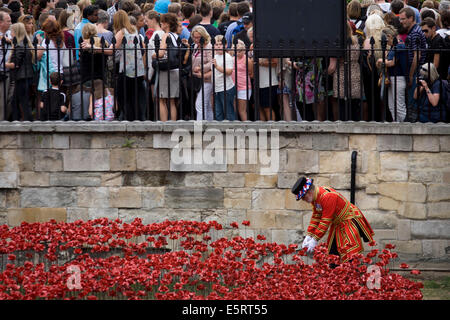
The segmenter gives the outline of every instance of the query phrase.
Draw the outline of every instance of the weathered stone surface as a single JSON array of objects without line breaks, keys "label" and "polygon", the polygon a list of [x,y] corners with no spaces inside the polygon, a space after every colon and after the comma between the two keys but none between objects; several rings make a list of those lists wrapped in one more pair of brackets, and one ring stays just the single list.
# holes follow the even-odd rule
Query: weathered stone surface
[{"label": "weathered stone surface", "polygon": [[28,172],[20,172],[19,181],[19,185],[23,187],[42,186],[48,186],[49,184],[49,179],[50,175],[49,173],[41,172],[36,172],[30,171]]},{"label": "weathered stone surface", "polygon": [[58,149],[69,149],[70,145],[70,141],[69,136],[68,134],[54,134],[53,137],[53,148]]},{"label": "weathered stone surface", "polygon": [[171,149],[175,147],[179,142],[171,140],[172,134],[166,133],[157,133],[153,135],[153,148],[156,149]]},{"label": "weathered stone surface", "polygon": [[0,172],[0,189],[6,189],[17,188],[18,184],[18,176],[16,172]]},{"label": "weathered stone surface", "polygon": [[5,210],[0,210],[0,225],[6,225],[8,224],[8,220],[7,211]]},{"label": "weathered stone surface", "polygon": [[213,183],[215,187],[227,187],[232,188],[234,187],[239,188],[244,187],[245,181],[245,175],[238,173],[234,173],[228,172],[226,173],[213,173]]},{"label": "weathered stone surface", "polygon": [[413,171],[423,171],[429,169],[435,169],[433,170],[442,169],[448,169],[448,163],[450,163],[450,153],[429,153],[415,152],[413,153],[409,153],[408,164],[408,170]]},{"label": "weathered stone surface", "polygon": [[272,232],[271,241],[279,244],[283,244],[287,245],[292,244],[301,244],[303,239],[303,232],[300,230],[293,230],[279,229],[281,230],[273,229]]},{"label": "weathered stone surface", "polygon": [[33,148],[31,149],[39,148],[48,149],[53,148],[53,142],[52,135],[46,134],[21,134],[19,137],[20,144],[21,148],[26,148],[24,149]]},{"label": "weathered stone surface", "polygon": [[411,238],[411,220],[405,219],[400,219],[398,222],[398,228],[397,226],[398,236],[398,240],[410,240]]},{"label": "weathered stone surface", "polygon": [[298,134],[296,138],[297,146],[299,149],[304,150],[311,150],[312,148],[312,135],[310,134]]},{"label": "weathered stone surface", "polygon": [[397,240],[397,232],[396,230],[386,229],[378,229],[373,231],[375,232],[374,238],[376,242],[380,240]]},{"label": "weathered stone surface", "polygon": [[136,171],[136,152],[134,149],[126,148],[124,149],[112,149],[110,152],[110,171]]},{"label": "weathered stone surface", "polygon": [[[320,174],[329,173],[351,173],[351,152],[345,151],[338,151],[334,152],[328,151],[320,151]],[[361,161],[357,161],[357,167],[361,168]]]},{"label": "weathered stone surface", "polygon": [[398,219],[395,214],[391,212],[387,212],[379,210],[367,210],[363,213],[366,218],[373,229],[393,229],[397,228]]},{"label": "weathered stone surface", "polygon": [[164,207],[165,203],[164,202],[164,187],[142,187],[142,207],[145,208],[160,208]]},{"label": "weathered stone surface", "polygon": [[51,187],[49,188],[22,188],[20,191],[20,207],[25,208],[29,208],[46,207],[51,208],[72,207],[76,207],[76,193],[73,188],[57,187]]},{"label": "weathered stone surface", "polygon": [[4,199],[5,203],[4,207],[7,208],[20,208],[20,194],[19,189],[3,189],[4,191]]},{"label": "weathered stone surface", "polygon": [[166,188],[165,193],[165,202],[168,208],[192,208],[194,209],[221,208],[225,207],[224,206],[224,193],[223,189],[213,188]]},{"label": "weathered stone surface", "polygon": [[101,175],[101,186],[122,186],[122,182],[123,178],[122,173],[118,172],[119,173],[105,173]]},{"label": "weathered stone surface", "polygon": [[35,171],[51,171],[53,172],[62,171],[63,167],[63,157],[61,151],[53,150],[45,150],[39,149],[35,150],[35,154],[34,158],[35,164]]},{"label": "weathered stone surface", "polygon": [[67,222],[70,223],[74,222],[78,220],[87,221],[89,220],[88,209],[88,208],[69,207],[68,209],[67,207]]},{"label": "weathered stone surface", "polygon": [[334,150],[334,151],[343,150],[348,150],[348,135],[332,134],[312,134],[312,146],[313,150],[329,151]]},{"label": "weathered stone surface", "polygon": [[125,187],[117,188],[113,187],[109,188],[109,192],[110,206],[114,208],[142,208],[142,202],[141,187]]},{"label": "weathered stone surface", "polygon": [[19,136],[16,134],[1,134],[0,137],[0,149],[10,149],[10,148],[14,149],[19,147]]},{"label": "weathered stone surface", "polygon": [[275,227],[281,229],[288,229],[303,230],[303,215],[299,212],[293,211],[281,210],[276,212],[275,213]]},{"label": "weathered stone surface", "polygon": [[433,201],[431,202],[437,201],[450,200],[450,184],[432,184],[428,186],[428,201]]},{"label": "weathered stone surface", "polygon": [[246,174],[245,175],[245,187],[260,188],[275,188],[277,184],[277,179],[278,179],[277,175],[262,175],[254,173],[248,173]]},{"label": "weathered stone surface", "polygon": [[413,140],[411,136],[405,135],[377,135],[377,151],[412,151],[413,144]]},{"label": "weathered stone surface", "polygon": [[423,251],[423,255],[429,257],[438,258],[442,258],[446,257],[447,254],[448,256],[447,248],[449,247],[450,241],[448,240],[422,240]]},{"label": "weathered stone surface", "polygon": [[257,189],[252,191],[252,209],[279,209],[285,207],[285,194],[284,190],[266,189]]},{"label": "weathered stone surface", "polygon": [[11,149],[0,149],[0,171],[7,172],[32,171],[34,171],[34,150],[30,149],[17,150]]},{"label": "weathered stone surface", "polygon": [[377,144],[377,142],[376,135],[350,135],[348,145],[349,143],[349,149],[352,150],[365,150],[372,151],[376,150]]},{"label": "weathered stone surface", "polygon": [[380,171],[382,172],[385,170],[392,170],[407,171],[408,169],[408,162],[409,154],[405,152],[380,152]]},{"label": "weathered stone surface", "polygon": [[101,218],[107,218],[111,220],[116,220],[119,216],[118,211],[119,213],[119,209],[115,208],[89,208],[88,211],[88,218],[89,220]]},{"label": "weathered stone surface", "polygon": [[411,221],[411,236],[416,239],[450,239],[450,221],[444,220],[428,220],[426,221]]},{"label": "weathered stone surface", "polygon": [[89,149],[72,149],[63,151],[64,171],[110,171],[109,150]]},{"label": "weathered stone surface", "polygon": [[276,212],[269,210],[247,210],[247,214],[246,218],[250,221],[250,225],[254,228],[259,229],[271,229],[275,228],[276,224],[275,218]]},{"label": "weathered stone surface", "polygon": [[312,173],[319,173],[319,152],[315,151],[305,152],[301,150],[291,149],[287,150],[286,168],[286,172],[305,173],[305,174]]},{"label": "weathered stone surface", "polygon": [[410,240],[406,241],[396,240],[382,240],[380,244],[383,248],[385,244],[389,243],[395,245],[395,252],[399,253],[400,254],[422,254],[423,251],[422,246],[422,241],[420,240]]},{"label": "weathered stone surface", "polygon": [[251,200],[252,198],[252,189],[248,188],[249,189],[243,188],[224,188],[224,198],[235,199],[247,199]]},{"label": "weathered stone surface", "polygon": [[[246,210],[238,209],[220,209],[216,210],[210,209],[212,210],[201,210],[201,221],[208,222],[212,221],[216,221],[221,224],[225,228],[231,228],[230,224],[233,222],[238,222],[239,224],[246,219]],[[250,226],[247,228],[241,225],[240,228],[248,229],[249,228],[253,228],[252,222],[250,220]]]},{"label": "weathered stone surface", "polygon": [[378,208],[382,210],[391,211],[396,211],[398,210],[400,206],[400,202],[388,197],[380,197],[378,201]]},{"label": "weathered stone surface", "polygon": [[398,212],[401,216],[412,219],[426,219],[427,215],[427,208],[425,204],[423,203],[404,202],[399,208]]},{"label": "weathered stone surface", "polygon": [[396,181],[397,182],[401,182],[408,181],[408,173],[407,171],[395,170],[381,170],[377,178],[381,181],[392,182]]},{"label": "weathered stone surface", "polygon": [[251,207],[251,199],[224,199],[224,206],[225,208],[234,209],[250,209]]},{"label": "weathered stone surface", "polygon": [[69,187],[74,186],[78,186],[93,187],[101,185],[101,179],[98,174],[86,173],[64,173],[59,172],[55,173],[51,173],[49,181],[51,186],[67,186]]},{"label": "weathered stone surface", "polygon": [[361,191],[357,191],[355,194],[355,202],[358,207],[359,208],[364,211],[364,210],[371,209],[378,209],[379,198],[378,196],[368,195],[365,192]]},{"label": "weathered stone surface", "polygon": [[440,151],[443,152],[450,152],[450,136],[448,135],[444,135],[446,136],[441,136],[439,137],[440,143]]},{"label": "weathered stone surface", "polygon": [[150,149],[146,150],[136,150],[137,166],[137,170],[148,171],[169,171],[170,167],[169,150],[163,150]]},{"label": "weathered stone surface", "polygon": [[11,226],[19,226],[23,222],[33,223],[38,222],[46,222],[52,219],[56,220],[58,222],[66,222],[67,218],[67,213],[65,208],[23,208],[19,209],[8,209],[7,215],[8,217],[8,224]]},{"label": "weathered stone surface", "polygon": [[188,187],[209,187],[213,186],[213,174],[211,173],[187,173],[185,176],[184,182],[187,188]]},{"label": "weathered stone surface", "polygon": [[77,189],[78,207],[97,208],[110,208],[109,197],[109,189],[105,187],[95,187],[97,188],[89,187],[81,187]]},{"label": "weathered stone surface", "polygon": [[378,190],[379,194],[401,201],[421,202],[425,202],[426,198],[426,189],[424,185],[417,183],[395,182],[388,182],[384,183],[379,183]]},{"label": "weathered stone surface", "polygon": [[440,141],[439,136],[414,136],[413,139],[413,151],[435,152],[439,152],[440,150]]},{"label": "weathered stone surface", "polygon": [[427,203],[427,206],[428,218],[450,219],[450,202],[435,202],[431,203]]},{"label": "weathered stone surface", "polygon": [[[440,170],[426,170],[424,171],[410,171],[409,174],[409,181],[411,182],[426,183],[449,183],[445,181],[444,182],[444,177],[445,173],[444,173]],[[429,169],[431,168],[426,168]]]},{"label": "weathered stone surface", "polygon": [[93,135],[85,134],[76,134],[72,133],[70,136],[70,148],[73,149],[87,149],[91,148],[91,144],[93,137]]},{"label": "weathered stone surface", "polygon": [[311,205],[304,201],[297,201],[295,196],[292,193],[290,189],[286,190],[285,191],[285,207],[286,209],[295,210],[311,210]]},{"label": "weathered stone surface", "polygon": [[277,187],[280,189],[291,189],[292,187],[300,177],[300,174],[296,173],[285,173],[282,172],[278,173]]}]

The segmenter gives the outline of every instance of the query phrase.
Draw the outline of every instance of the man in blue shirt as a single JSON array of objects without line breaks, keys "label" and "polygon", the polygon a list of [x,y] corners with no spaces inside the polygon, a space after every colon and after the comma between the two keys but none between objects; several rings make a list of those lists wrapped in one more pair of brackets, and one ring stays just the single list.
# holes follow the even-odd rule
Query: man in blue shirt
[{"label": "man in blue shirt", "polygon": [[[98,20],[98,7],[95,5],[90,5],[83,9],[83,17],[82,21],[78,24],[74,30],[74,34],[75,46],[78,50],[80,48],[79,45],[80,38],[82,38],[82,30],[84,26],[88,23],[90,23],[95,24]],[[76,58],[78,61],[79,57],[79,52],[77,49],[76,54]]]},{"label": "man in blue shirt", "polygon": [[400,10],[399,19],[401,24],[408,32],[408,34],[405,43],[408,50],[408,62],[409,72],[407,80],[408,80],[408,98],[407,96],[408,108],[407,121],[415,122],[417,118],[417,105],[414,99],[414,92],[417,85],[417,80],[415,76],[420,66],[425,63],[426,54],[425,50],[427,46],[426,38],[421,28],[417,22],[416,24],[414,11],[410,7],[406,7]]},{"label": "man in blue shirt", "polygon": [[250,8],[247,2],[240,2],[237,7],[237,11],[239,18],[239,20],[235,22],[230,24],[227,29],[225,36],[226,40],[227,40],[228,48],[231,48],[234,29],[239,26],[243,24],[242,19],[243,16],[250,11]]}]

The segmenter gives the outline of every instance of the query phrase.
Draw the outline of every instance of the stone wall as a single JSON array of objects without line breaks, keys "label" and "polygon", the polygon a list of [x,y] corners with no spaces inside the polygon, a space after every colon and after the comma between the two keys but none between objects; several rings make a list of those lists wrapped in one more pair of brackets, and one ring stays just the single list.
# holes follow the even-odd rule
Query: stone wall
[{"label": "stone wall", "polygon": [[[158,222],[167,219],[216,220],[227,226],[234,221],[250,220],[251,227],[239,230],[225,229],[226,235],[240,234],[247,236],[265,235],[268,240],[287,244],[300,242],[311,218],[310,206],[302,202],[296,202],[289,190],[300,175],[306,174],[316,179],[316,184],[332,186],[350,198],[351,154],[357,150],[356,202],[375,230],[377,242],[381,245],[389,242],[396,245],[401,258],[410,261],[424,260],[448,263],[450,259],[450,126],[442,124],[308,123],[254,123],[232,124],[226,122],[203,124],[202,133],[210,130],[224,134],[228,130],[268,130],[270,140],[278,139],[277,154],[279,165],[277,172],[267,175],[261,175],[262,162],[241,164],[229,161],[229,154],[220,165],[175,165],[172,158],[175,142],[170,140],[175,130],[181,128],[190,133],[195,129],[192,122],[167,123],[0,123],[0,224],[18,225],[23,221],[33,222],[53,219],[70,222],[80,219],[86,220],[100,217],[119,218],[128,223],[138,216],[146,223]],[[237,156],[240,147],[230,152]]]}]

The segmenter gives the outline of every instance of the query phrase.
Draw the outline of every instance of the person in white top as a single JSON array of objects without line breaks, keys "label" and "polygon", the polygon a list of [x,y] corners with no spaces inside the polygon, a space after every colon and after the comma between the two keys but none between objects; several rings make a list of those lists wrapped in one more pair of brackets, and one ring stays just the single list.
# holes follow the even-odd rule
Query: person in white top
[{"label": "person in white top", "polygon": [[236,118],[234,107],[234,102],[236,91],[232,75],[231,77],[234,67],[234,59],[224,50],[222,42],[224,37],[221,35],[215,37],[215,42],[214,47],[215,51],[215,55],[212,63],[214,67],[214,76],[215,84],[214,88],[215,96],[215,112],[216,120],[220,121],[224,120],[224,115],[226,116],[226,120],[234,121]]}]

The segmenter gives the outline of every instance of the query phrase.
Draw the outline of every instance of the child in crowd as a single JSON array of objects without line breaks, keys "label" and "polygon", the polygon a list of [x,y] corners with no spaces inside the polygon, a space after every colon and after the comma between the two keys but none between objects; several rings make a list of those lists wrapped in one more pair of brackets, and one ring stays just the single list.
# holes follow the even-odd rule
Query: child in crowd
[{"label": "child in crowd", "polygon": [[76,121],[83,120],[91,120],[89,113],[90,99],[91,96],[89,88],[83,86],[83,88],[79,85],[75,85],[71,90],[71,94],[68,98],[69,103],[68,104],[68,109],[67,113],[70,117],[70,120]]},{"label": "child in crowd", "polygon": [[65,104],[66,98],[65,94],[60,91],[60,87],[62,83],[62,75],[57,72],[52,72],[49,77],[51,86],[48,90],[45,90],[42,94],[42,99],[40,103],[41,113],[41,121],[50,120],[59,120],[63,119],[67,110]]},{"label": "child in crowd", "polygon": [[89,112],[90,115],[93,120],[103,120],[110,121],[114,120],[114,102],[113,89],[104,87],[103,81],[100,79],[95,79],[94,82],[94,91],[91,95],[90,101]]},{"label": "child in crowd", "polygon": [[224,38],[221,34],[215,37],[215,45],[214,43],[215,55],[212,64],[214,65],[215,89],[215,112],[216,120],[220,121],[224,120],[224,114],[226,114],[226,119],[231,121],[236,120],[234,105],[234,101],[236,93],[236,89],[234,85],[233,78],[231,77],[234,67],[234,59],[226,52],[224,52],[222,42]]},{"label": "child in crowd", "polygon": [[[247,57],[245,49],[245,45],[242,40],[238,40],[236,47],[237,51],[236,55],[237,57],[237,68],[233,68],[232,77],[234,83],[237,90],[237,105],[239,116],[241,121],[247,121],[248,118],[247,113],[247,103],[250,99],[252,94],[251,80],[250,79],[253,73],[253,60]],[[236,74],[235,70],[237,69],[237,74]]]}]

